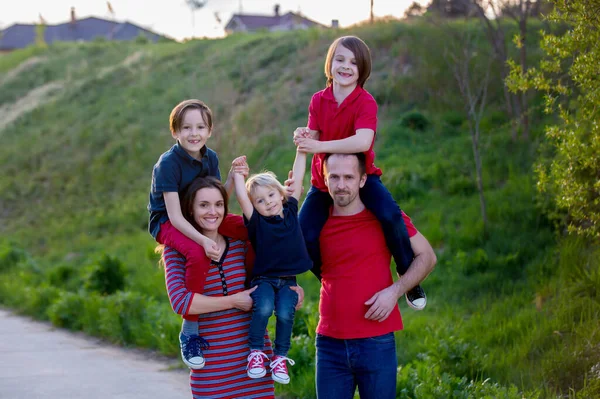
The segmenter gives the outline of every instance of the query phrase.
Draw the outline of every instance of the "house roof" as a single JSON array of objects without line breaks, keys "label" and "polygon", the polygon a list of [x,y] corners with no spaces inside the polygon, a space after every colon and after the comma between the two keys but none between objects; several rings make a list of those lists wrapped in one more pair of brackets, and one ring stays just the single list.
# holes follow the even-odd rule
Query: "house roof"
[{"label": "house roof", "polygon": [[234,20],[238,23],[242,24],[249,30],[255,30],[263,28],[270,28],[275,26],[286,25],[293,23],[302,23],[308,26],[319,26],[324,27],[324,25],[309,19],[299,14],[289,12],[283,15],[260,15],[238,14],[234,14],[224,29],[231,29],[231,25]]},{"label": "house roof", "polygon": [[[152,41],[156,41],[162,36],[126,21],[127,22],[116,22],[94,17],[90,17],[78,20],[74,23],[69,22],[55,25],[47,25],[44,34],[45,41],[49,44],[55,41],[90,41],[98,37],[104,37],[108,39],[119,40],[131,40],[136,38],[139,34],[143,34]],[[32,24],[15,24],[2,31],[0,37],[0,50],[9,50],[23,48],[34,43],[36,34],[36,25]]]}]

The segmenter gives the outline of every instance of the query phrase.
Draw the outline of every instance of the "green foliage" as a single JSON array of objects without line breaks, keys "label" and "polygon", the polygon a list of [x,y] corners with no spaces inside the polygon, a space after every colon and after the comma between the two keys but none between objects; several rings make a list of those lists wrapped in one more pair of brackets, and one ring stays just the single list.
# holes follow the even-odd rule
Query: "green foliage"
[{"label": "green foliage", "polygon": [[421,112],[417,111],[412,111],[407,113],[401,117],[401,125],[415,131],[424,131],[429,125],[429,120]]},{"label": "green foliage", "polygon": [[429,399],[445,398],[452,399],[521,399],[525,397],[533,399],[539,397],[536,393],[525,396],[514,386],[508,388],[492,382],[488,380],[470,380],[464,377],[460,377],[447,373],[442,372],[439,367],[434,366],[424,363],[417,363],[414,365],[408,365],[399,369],[397,387],[397,398],[406,399],[418,398]]},{"label": "green foliage", "polygon": [[0,244],[0,273],[7,271],[13,268],[20,262],[25,259],[25,252],[21,249],[16,247],[11,243],[7,241],[2,241]]},{"label": "green foliage", "polygon": [[565,24],[568,28],[564,35],[549,31],[543,33],[541,47],[547,55],[537,68],[532,68],[524,75],[517,65],[513,63],[509,84],[512,90],[516,91],[534,88],[546,94],[546,113],[554,113],[561,118],[559,123],[547,127],[546,135],[554,151],[549,157],[541,159],[536,168],[538,176],[538,186],[541,192],[550,195],[558,208],[568,211],[569,217],[566,221],[569,231],[598,238],[600,234],[600,127],[597,122],[600,102],[600,83],[597,78],[598,74],[600,33],[597,28],[600,18],[596,0],[578,0],[566,2],[553,1],[555,7],[547,19],[555,24]]},{"label": "green foliage", "polygon": [[150,42],[150,40],[145,34],[141,33],[134,39],[135,43],[140,45],[149,44]]},{"label": "green foliage", "polygon": [[[215,113],[215,129],[208,144],[219,154],[223,176],[235,155],[247,154],[253,172],[268,168],[283,178],[293,162],[294,148],[289,137],[295,127],[305,125],[310,95],[324,87],[323,62],[329,43],[340,34],[358,34],[370,45],[374,60],[372,75],[366,86],[380,104],[375,149],[384,184],[437,251],[439,265],[423,284],[430,301],[425,312],[413,312],[401,301],[405,330],[397,334],[399,398],[536,398],[538,388],[548,397],[571,390],[582,395],[595,391],[598,338],[598,269],[592,242],[556,246],[556,235],[542,209],[547,198],[537,196],[531,170],[538,143],[512,142],[503,110],[501,80],[490,81],[490,105],[481,122],[489,132],[481,139],[490,229],[484,236],[473,177],[473,162],[463,106],[444,60],[446,30],[426,23],[389,21],[342,30],[316,30],[229,36],[223,39],[147,45],[106,41],[78,44],[53,43],[47,50],[34,47],[1,56],[0,107],[12,107],[24,98],[35,107],[20,112],[10,127],[0,127],[4,142],[0,149],[0,209],[0,304],[120,344],[152,348],[174,357],[178,356],[177,336],[182,319],[171,311],[165,293],[164,273],[152,251],[156,244],[147,232],[147,196],[152,164],[173,142],[167,128],[170,109],[185,97],[202,98]],[[294,383],[276,388],[279,397],[314,398],[314,337],[318,314],[319,283],[310,273],[298,277],[306,293],[305,307],[297,312],[290,356],[298,363],[290,368]],[[468,30],[482,49],[488,42],[478,21],[451,21],[456,30]],[[517,26],[503,20],[510,38]],[[540,147],[544,154],[554,155],[554,148]],[[547,120],[541,119],[535,122],[542,129]]]},{"label": "green foliage", "polygon": [[46,40],[45,42],[45,37],[46,25],[44,24],[37,24],[35,27],[35,44],[40,47],[47,47]]},{"label": "green foliage", "polygon": [[84,278],[84,286],[86,290],[108,295],[123,289],[125,286],[125,269],[123,263],[118,259],[105,254],[97,263],[89,267]]}]

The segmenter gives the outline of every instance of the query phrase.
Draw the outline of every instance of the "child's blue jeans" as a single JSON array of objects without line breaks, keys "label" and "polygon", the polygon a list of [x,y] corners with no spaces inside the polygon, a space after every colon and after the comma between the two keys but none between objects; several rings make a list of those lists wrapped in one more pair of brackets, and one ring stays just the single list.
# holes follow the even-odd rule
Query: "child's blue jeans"
[{"label": "child's blue jeans", "polygon": [[275,310],[276,320],[276,329],[274,354],[286,357],[291,345],[291,338],[296,305],[298,301],[298,294],[289,287],[296,286],[296,277],[265,277],[259,276],[252,280],[251,287],[257,286],[256,290],[251,295],[253,302],[252,315],[249,332],[249,341],[250,349],[262,350],[264,346],[264,334],[270,317]]},{"label": "child's blue jeans", "polygon": [[[414,257],[407,230],[400,208],[391,194],[383,184],[379,176],[375,175],[368,175],[364,187],[360,189],[360,197],[366,208],[374,214],[381,224],[387,245],[395,261],[397,271],[401,276],[407,271]],[[333,201],[329,193],[321,191],[311,186],[299,212],[299,219],[308,252],[313,262],[312,272],[320,279],[321,275],[321,259],[319,243],[319,236],[328,218]]]}]

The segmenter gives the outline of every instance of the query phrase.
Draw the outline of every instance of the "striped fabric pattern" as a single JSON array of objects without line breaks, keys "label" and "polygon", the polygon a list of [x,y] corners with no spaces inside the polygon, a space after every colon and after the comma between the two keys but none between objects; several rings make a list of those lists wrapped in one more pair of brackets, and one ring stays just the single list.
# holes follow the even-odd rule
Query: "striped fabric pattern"
[{"label": "striped fabric pattern", "polygon": [[[199,320],[200,335],[209,342],[210,348],[204,351],[206,366],[200,370],[191,370],[190,380],[193,399],[253,399],[274,398],[274,390],[273,381],[269,372],[262,379],[250,379],[246,373],[247,357],[249,353],[248,336],[251,314],[237,309],[228,310],[200,315]],[[223,296],[224,282],[229,296],[244,290],[245,272],[244,262],[245,256],[245,245],[243,241],[229,239],[229,246],[227,254],[222,265],[223,282],[219,268],[216,264],[212,264],[207,276],[203,294],[209,296]],[[165,248],[163,256],[165,263],[167,289],[173,310],[179,314],[188,314],[193,293],[185,288],[185,262],[182,255],[170,248]],[[268,337],[265,333],[265,352],[270,359],[272,355],[271,345]]]}]

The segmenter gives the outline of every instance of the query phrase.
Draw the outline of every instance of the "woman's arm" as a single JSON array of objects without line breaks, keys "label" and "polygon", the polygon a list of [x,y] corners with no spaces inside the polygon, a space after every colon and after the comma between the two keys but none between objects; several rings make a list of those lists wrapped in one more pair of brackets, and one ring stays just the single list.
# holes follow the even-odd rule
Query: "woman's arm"
[{"label": "woman's arm", "polygon": [[348,154],[353,153],[364,152],[368,150],[372,145],[375,133],[372,129],[358,129],[355,135],[340,140],[320,141],[304,137],[295,138],[294,141],[300,151],[310,153],[344,153]]},{"label": "woman's arm", "polygon": [[216,297],[207,296],[188,290],[185,284],[185,258],[179,253],[172,249],[167,247],[163,253],[163,259],[165,266],[165,275],[167,290],[171,306],[174,312],[181,315],[201,314],[236,308],[245,311],[249,311],[252,306],[252,299],[249,294],[256,288],[243,291],[230,296]]}]

